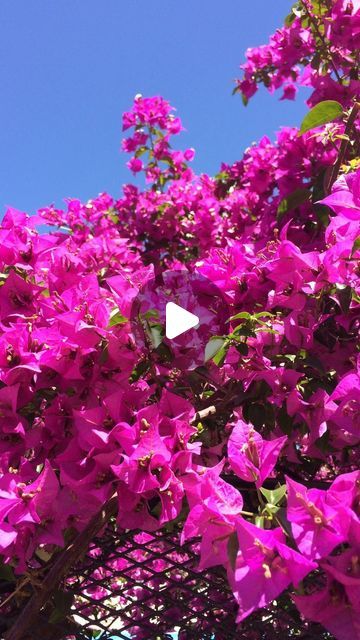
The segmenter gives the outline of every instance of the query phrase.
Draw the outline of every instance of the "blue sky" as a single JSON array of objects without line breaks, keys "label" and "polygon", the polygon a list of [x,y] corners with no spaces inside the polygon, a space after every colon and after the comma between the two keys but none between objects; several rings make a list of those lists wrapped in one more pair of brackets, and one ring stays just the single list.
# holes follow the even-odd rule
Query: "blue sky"
[{"label": "blue sky", "polygon": [[288,12],[292,0],[228,0],[221,2],[210,0],[44,0],[2,0],[0,4],[0,213],[9,205],[33,213],[40,207],[53,202],[60,207],[64,197],[78,197],[85,200],[104,190],[119,197],[122,184],[133,180],[125,165],[127,157],[119,151],[121,135],[121,115],[130,105],[135,94],[152,95],[161,94],[175,106],[187,130],[179,141],[180,147],[192,146],[196,148],[195,170],[215,173],[222,161],[239,159],[245,147],[265,134],[272,136],[279,126],[298,124],[305,110],[302,98],[296,103],[280,102],[262,90],[245,109],[239,96],[232,96],[233,82],[247,47],[264,43]]}]

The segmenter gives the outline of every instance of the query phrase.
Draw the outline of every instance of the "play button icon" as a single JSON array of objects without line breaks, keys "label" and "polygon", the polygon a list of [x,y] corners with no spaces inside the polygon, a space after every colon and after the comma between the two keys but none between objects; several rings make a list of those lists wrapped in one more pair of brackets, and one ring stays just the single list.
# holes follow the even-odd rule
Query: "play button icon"
[{"label": "play button icon", "polygon": [[137,347],[141,352],[142,363],[148,362],[150,354],[153,368],[162,376],[167,371],[186,371],[190,371],[207,364],[206,347],[215,336],[225,336],[229,330],[228,319],[230,315],[227,303],[221,292],[212,281],[195,272],[191,273],[184,269],[180,270],[163,269],[156,272],[153,278],[148,280],[142,285],[132,303],[130,317],[133,336]]},{"label": "play button icon", "polygon": [[168,302],[166,305],[166,316],[165,329],[166,337],[171,340],[176,338],[187,331],[200,325],[200,320],[198,316],[188,311],[182,307],[172,302]]}]

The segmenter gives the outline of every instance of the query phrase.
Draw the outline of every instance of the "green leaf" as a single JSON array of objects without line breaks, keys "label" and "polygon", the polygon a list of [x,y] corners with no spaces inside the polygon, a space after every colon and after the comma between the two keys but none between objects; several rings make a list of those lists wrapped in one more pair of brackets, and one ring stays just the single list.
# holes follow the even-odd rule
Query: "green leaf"
[{"label": "green leaf", "polygon": [[[120,218],[119,217],[115,208],[114,207],[110,207],[107,212],[107,214],[111,221],[115,224],[117,224],[118,223]],[[101,271],[102,271],[101,269],[100,273],[101,275]]]},{"label": "green leaf", "polygon": [[266,422],[265,409],[263,405],[256,403],[251,403],[248,409],[248,418],[251,423],[256,427],[254,428],[260,428],[264,426]]},{"label": "green leaf", "polygon": [[332,448],[330,445],[330,431],[326,430],[321,437],[317,438],[315,442],[316,447],[325,455],[328,455]]},{"label": "green leaf", "polygon": [[151,320],[155,318],[158,319],[159,319],[159,311],[155,309],[149,309],[149,310],[143,313],[141,313],[141,318],[143,318],[147,320]]},{"label": "green leaf", "polygon": [[230,345],[230,342],[227,340],[224,345],[213,358],[214,363],[219,367],[223,365],[226,356]]},{"label": "green leaf", "polygon": [[148,147],[146,146],[140,146],[135,152],[135,157],[138,158],[142,156],[147,150],[148,152]]},{"label": "green leaf", "polygon": [[127,322],[127,318],[124,317],[119,310],[119,309],[115,308],[110,314],[110,318],[108,328],[121,324],[125,324]]},{"label": "green leaf", "polygon": [[206,345],[205,350],[205,362],[207,362],[215,357],[218,352],[222,349],[226,342],[226,338],[218,336],[213,336]]},{"label": "green leaf", "polygon": [[247,337],[251,336],[252,337],[256,337],[256,334],[253,327],[253,324],[247,321],[238,325],[230,335],[229,333],[229,338],[233,339],[234,340],[239,340],[240,336]]},{"label": "green leaf", "polygon": [[156,348],[156,351],[160,360],[165,363],[169,363],[172,362],[173,358],[173,354],[170,348],[166,343],[162,341]]},{"label": "green leaf", "polygon": [[244,106],[247,106],[249,101],[248,97],[242,92],[241,95],[242,102]]},{"label": "green leaf", "polygon": [[291,8],[291,9],[290,13],[286,16],[284,21],[284,25],[288,27],[292,24],[296,17],[297,17],[301,16],[303,12],[303,8],[299,2],[295,2]]},{"label": "green leaf", "polygon": [[307,114],[303,120],[300,128],[299,135],[301,135],[310,130],[335,120],[343,115],[343,108],[339,102],[332,100],[326,100],[315,105]]},{"label": "green leaf", "polygon": [[268,490],[264,488],[260,488],[260,490],[262,494],[270,505],[278,505],[286,494],[286,484],[282,485],[276,489],[272,490]]},{"label": "green leaf", "polygon": [[291,26],[291,25],[294,21],[296,17],[295,13],[291,12],[286,16],[286,17],[284,21],[284,25],[287,27]]},{"label": "green leaf", "polygon": [[351,258],[355,253],[355,252],[359,250],[360,248],[360,236],[358,236],[354,242],[351,253]]},{"label": "green leaf", "polygon": [[317,219],[322,226],[326,228],[328,225],[330,220],[329,209],[326,205],[322,205],[317,203],[314,205],[314,209]]},{"label": "green leaf", "polygon": [[146,360],[141,360],[135,367],[132,372],[130,376],[130,382],[135,382],[147,372],[150,366],[150,363]]},{"label": "green leaf", "polygon": [[286,213],[293,210],[302,204],[310,200],[311,194],[309,190],[305,188],[299,188],[294,191],[280,202],[277,210],[277,219],[279,220]]},{"label": "green leaf", "polygon": [[323,375],[326,373],[323,362],[317,356],[312,353],[310,354],[306,354],[302,361],[302,366],[307,367],[314,369],[318,371]]},{"label": "green leaf", "polygon": [[229,175],[226,171],[222,171],[215,175],[215,179],[218,181],[226,181],[229,179]]},{"label": "green leaf", "polygon": [[273,516],[279,511],[280,507],[277,506],[269,503],[267,503],[265,507],[265,511],[272,517]]},{"label": "green leaf", "polygon": [[[106,343],[104,344],[103,344],[100,355],[100,363],[101,365],[105,364],[108,360],[109,356],[108,348],[108,344]],[[74,395],[73,393],[72,395]]]},{"label": "green leaf", "polygon": [[44,562],[48,562],[51,558],[52,557],[52,553],[47,552],[42,546],[35,551],[36,558],[37,557]]},{"label": "green leaf", "polygon": [[293,425],[293,418],[288,415],[285,406],[283,405],[279,411],[278,414],[278,419],[279,425],[283,433],[287,435],[290,435],[292,431]]},{"label": "green leaf", "polygon": [[312,0],[311,4],[312,6],[312,13],[317,16],[321,17],[321,16],[326,14],[328,10],[327,6],[326,5],[326,1],[324,4],[324,0]]},{"label": "green leaf", "polygon": [[153,345],[155,349],[159,347],[163,340],[164,333],[162,325],[158,324],[154,324],[150,326],[149,327],[149,331],[151,340]]},{"label": "green leaf", "polygon": [[347,313],[349,310],[352,298],[352,290],[350,286],[348,285],[339,285],[338,283],[337,288],[337,294],[341,309],[343,313]]},{"label": "green leaf", "polygon": [[55,607],[50,616],[49,619],[50,624],[56,624],[64,620],[69,613],[74,599],[74,594],[70,592],[60,591],[60,590],[55,593],[54,598],[54,603]]},{"label": "green leaf", "polygon": [[263,516],[256,516],[255,521],[255,525],[260,528],[265,529],[265,517]]},{"label": "green leaf", "polygon": [[230,564],[233,570],[235,569],[235,565],[239,549],[239,546],[237,534],[234,531],[229,537],[227,545],[227,551]]},{"label": "green leaf", "polygon": [[246,356],[247,356],[249,352],[249,348],[247,344],[244,342],[240,342],[236,345],[236,349],[241,355]]},{"label": "green leaf", "polygon": [[276,516],[277,521],[279,521],[282,527],[289,537],[293,536],[292,535],[292,532],[291,525],[287,518],[287,509],[282,507],[277,511]]},{"label": "green leaf", "polygon": [[0,579],[9,582],[16,582],[16,579],[14,575],[12,567],[8,564],[1,563],[0,566]]},{"label": "green leaf", "polygon": [[229,322],[230,322],[237,319],[243,319],[250,320],[252,317],[250,313],[248,312],[241,312],[231,317],[226,321]]}]

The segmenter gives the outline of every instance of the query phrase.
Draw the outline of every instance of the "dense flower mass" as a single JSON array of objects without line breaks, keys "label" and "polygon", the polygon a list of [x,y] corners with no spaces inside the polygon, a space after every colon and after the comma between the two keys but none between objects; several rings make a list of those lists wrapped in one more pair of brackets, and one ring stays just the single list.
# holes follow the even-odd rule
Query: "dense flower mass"
[{"label": "dense flower mass", "polygon": [[[284,127],[273,142],[265,137],[233,165],[222,164],[217,176],[195,175],[190,167],[194,149],[174,150],[171,139],[182,131],[182,124],[164,98],[136,96],[133,107],[123,116],[124,150],[130,154],[129,170],[145,175],[144,189],[127,184],[119,200],[103,194],[85,204],[71,199],[64,210],[46,207],[35,218],[8,208],[0,227],[0,550],[4,563],[12,565],[17,576],[36,566],[45,552],[51,556],[75,532],[83,531],[90,519],[114,495],[118,496],[117,526],[151,532],[178,518],[184,522],[183,540],[200,536],[200,569],[224,565],[239,608],[239,622],[287,590],[303,618],[320,623],[340,640],[360,639],[360,367],[359,344],[360,312],[360,171],[357,147],[359,82],[357,56],[359,42],[360,8],[357,0],[331,0],[321,3],[304,0],[296,4],[284,27],[273,35],[269,45],[249,50],[238,87],[247,100],[262,81],[270,90],[283,86],[285,98],[294,98],[297,83],[313,86],[309,113],[300,130]],[[228,334],[216,337],[216,345],[206,363],[188,372],[178,367],[169,343],[140,344],[133,335],[130,321],[132,302],[149,280],[164,269],[180,269],[203,276],[218,287],[229,306]],[[41,234],[37,226],[45,221],[55,229]]]}]

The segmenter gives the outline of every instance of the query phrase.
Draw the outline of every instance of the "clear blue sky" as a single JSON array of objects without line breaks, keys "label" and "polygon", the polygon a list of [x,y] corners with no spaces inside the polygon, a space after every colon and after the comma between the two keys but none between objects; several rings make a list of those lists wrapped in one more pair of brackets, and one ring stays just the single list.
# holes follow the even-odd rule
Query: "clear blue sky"
[{"label": "clear blue sky", "polygon": [[280,125],[298,124],[305,110],[302,98],[296,103],[282,102],[263,91],[244,109],[239,96],[232,96],[233,83],[246,48],[267,42],[268,37],[283,21],[292,0],[222,0],[86,0],[0,0],[0,213],[8,204],[33,213],[40,207],[54,202],[59,207],[65,197],[90,198],[105,190],[119,197],[122,184],[133,180],[124,163],[128,158],[119,151],[121,135],[121,115],[130,105],[135,94],[152,95],[161,94],[175,106],[187,130],[178,144],[196,147],[195,170],[215,173],[221,161],[237,160],[246,146],[264,134],[273,135]]}]

